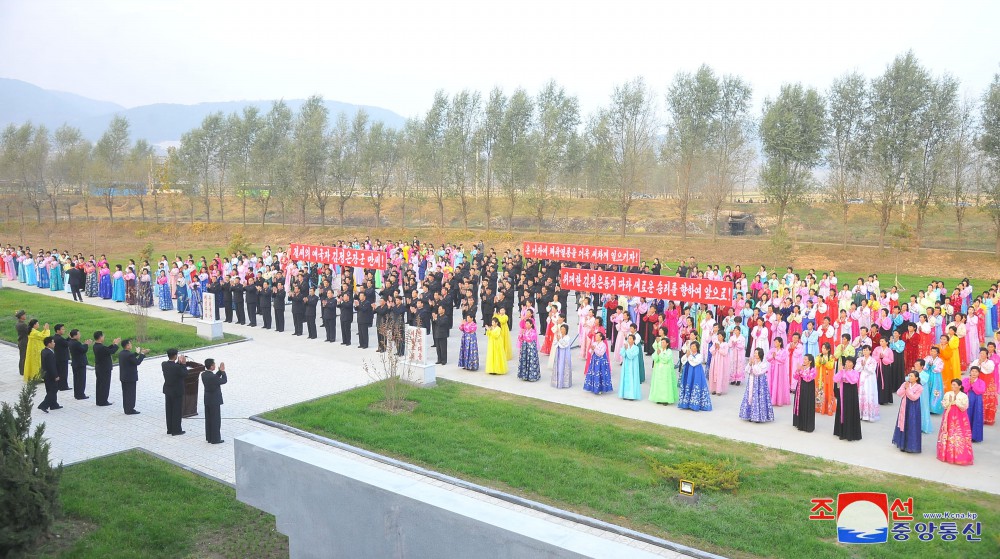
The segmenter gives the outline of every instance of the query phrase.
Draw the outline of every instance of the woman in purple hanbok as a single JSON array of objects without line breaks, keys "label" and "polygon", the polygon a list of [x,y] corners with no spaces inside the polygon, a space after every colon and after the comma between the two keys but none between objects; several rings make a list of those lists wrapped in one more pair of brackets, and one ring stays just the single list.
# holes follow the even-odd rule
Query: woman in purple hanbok
[{"label": "woman in purple hanbok", "polygon": [[918,374],[911,371],[906,380],[897,390],[897,394],[902,398],[892,441],[902,452],[920,453],[922,432],[921,425],[921,419],[920,400],[923,390]]},{"label": "woman in purple hanbok", "polygon": [[465,321],[459,327],[462,333],[459,358],[458,366],[463,369],[471,371],[477,371],[479,367],[478,342],[476,336],[477,326],[473,314],[465,314]]},{"label": "woman in purple hanbok", "polygon": [[739,417],[747,421],[761,423],[774,421],[774,415],[770,391],[768,385],[768,376],[769,364],[764,360],[765,354],[763,348],[755,348],[751,353],[750,359],[746,366],[745,376],[747,385],[740,408]]}]

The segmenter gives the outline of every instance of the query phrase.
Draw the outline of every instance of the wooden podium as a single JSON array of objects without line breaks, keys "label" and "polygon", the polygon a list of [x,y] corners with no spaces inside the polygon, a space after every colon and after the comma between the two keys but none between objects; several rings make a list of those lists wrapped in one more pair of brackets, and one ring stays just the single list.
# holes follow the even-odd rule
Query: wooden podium
[{"label": "wooden podium", "polygon": [[185,363],[188,369],[187,374],[184,379],[184,391],[182,403],[182,418],[194,417],[198,415],[198,399],[200,382],[200,374],[205,370],[205,366],[201,363],[189,360]]}]

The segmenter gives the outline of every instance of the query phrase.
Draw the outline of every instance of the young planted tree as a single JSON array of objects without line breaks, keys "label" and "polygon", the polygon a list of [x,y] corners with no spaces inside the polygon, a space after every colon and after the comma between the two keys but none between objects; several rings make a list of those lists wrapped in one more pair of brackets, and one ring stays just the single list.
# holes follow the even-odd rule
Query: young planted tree
[{"label": "young planted tree", "polygon": [[439,226],[443,228],[445,224],[444,200],[448,195],[448,182],[446,166],[445,143],[445,133],[447,125],[447,114],[449,105],[448,96],[440,90],[435,93],[434,100],[430,109],[424,119],[422,133],[418,144],[419,154],[419,174],[423,188],[430,189],[436,200],[439,212]]},{"label": "young planted tree", "polygon": [[717,239],[719,227],[719,218],[722,205],[731,198],[736,184],[745,174],[754,156],[754,151],[749,142],[752,126],[749,115],[750,102],[752,98],[752,87],[739,76],[726,75],[719,80],[718,99],[712,118],[708,145],[707,178],[702,194],[712,211],[713,225],[713,240]]},{"label": "young planted tree", "polygon": [[927,105],[919,115],[918,126],[918,152],[912,162],[908,173],[910,186],[917,215],[915,235],[918,237],[922,234],[927,212],[931,204],[945,189],[949,176],[949,161],[952,154],[951,149],[959,122],[958,82],[950,76],[945,76],[938,81],[928,81]]},{"label": "young planted tree", "polygon": [[95,160],[101,173],[105,187],[103,191],[103,203],[108,212],[109,220],[114,222],[114,207],[116,191],[123,179],[124,168],[129,149],[129,122],[124,116],[116,115],[95,146]]},{"label": "young planted tree", "polygon": [[444,134],[444,155],[447,178],[451,190],[457,195],[461,208],[464,228],[468,229],[468,215],[473,202],[477,155],[474,135],[480,119],[480,98],[478,92],[463,90],[452,97],[447,113],[446,126]]},{"label": "young planted tree", "polygon": [[[50,194],[50,201],[55,207],[56,201],[56,192],[61,188],[68,188],[72,191],[81,192],[87,188],[86,181],[86,174],[91,152],[91,144],[84,139],[79,129],[68,125],[63,125],[54,132],[54,142],[55,152],[51,164],[50,176],[56,186]],[[62,201],[68,221],[72,222],[72,208],[76,203],[76,199],[66,196]]]},{"label": "young planted tree", "polygon": [[358,183],[362,178],[363,156],[368,144],[368,114],[363,109],[359,110],[350,122],[344,113],[340,114],[332,132],[330,140],[330,174],[337,197],[339,218],[341,227],[345,227],[345,218],[346,204],[357,191]]},{"label": "young planted tree", "polygon": [[968,187],[969,182],[975,179],[977,174],[975,169],[977,156],[976,149],[977,132],[975,118],[976,102],[972,99],[965,99],[958,110],[956,127],[950,142],[946,149],[947,166],[946,170],[948,175],[947,181],[948,191],[946,197],[953,206],[959,236],[963,235],[963,227],[966,210],[970,205],[967,199]]},{"label": "young planted tree", "polygon": [[364,161],[363,169],[365,174],[364,183],[367,188],[367,194],[374,212],[374,227],[382,227],[382,214],[385,197],[397,174],[397,168],[400,158],[400,133],[393,129],[386,127],[382,121],[376,121],[370,128],[369,137],[363,157]]},{"label": "young planted tree", "polygon": [[[291,135],[293,127],[293,113],[283,101],[275,101],[266,115],[251,153],[251,165],[253,173],[261,187],[254,199],[261,213],[261,226],[265,224],[268,208],[273,198],[277,197],[284,207],[284,193],[288,191],[292,175],[292,162]],[[282,210],[282,219],[284,222],[284,210]]]},{"label": "young planted tree", "polygon": [[406,228],[406,212],[409,200],[413,194],[415,185],[420,178],[421,168],[420,142],[423,135],[423,124],[419,118],[414,117],[407,120],[401,133],[399,141],[399,162],[397,166],[394,180],[396,187],[395,193],[400,202],[400,227]]},{"label": "young planted tree", "polygon": [[294,175],[299,191],[302,225],[306,225],[306,207],[310,198],[314,197],[320,210],[321,224],[325,222],[325,210],[329,195],[327,184],[327,172],[330,159],[330,139],[327,135],[328,111],[320,96],[312,96],[303,105],[296,119],[293,132],[294,160]]},{"label": "young planted tree", "polygon": [[996,238],[995,254],[1000,258],[1000,73],[994,75],[994,79],[983,96],[981,115],[982,134],[980,140],[980,146],[983,156],[986,161],[986,178],[982,181],[983,187],[984,207],[994,223]]},{"label": "young planted tree", "polygon": [[248,106],[243,109],[242,115],[232,114],[229,120],[229,124],[231,135],[231,151],[233,162],[233,171],[231,175],[231,180],[241,201],[242,225],[245,226],[247,221],[247,204],[248,198],[257,198],[261,190],[259,183],[255,180],[257,171],[254,158],[264,125],[264,122],[255,106]]},{"label": "young planted tree", "polygon": [[845,249],[848,242],[848,220],[851,200],[858,198],[860,194],[863,167],[867,152],[866,144],[868,121],[865,105],[867,95],[865,78],[859,73],[854,72],[835,79],[827,96],[828,104],[829,148],[826,159],[829,170],[827,186],[828,198],[841,209],[843,232],[842,242]]},{"label": "young planted tree", "polygon": [[761,172],[762,191],[778,208],[777,230],[781,230],[788,205],[803,199],[813,183],[812,171],[821,161],[822,153],[826,140],[825,108],[823,99],[814,88],[806,88],[799,84],[785,84],[776,100],[767,99],[764,104],[763,117],[760,128],[765,162]]},{"label": "young planted tree", "polygon": [[507,99],[500,88],[496,87],[491,92],[485,108],[483,121],[477,131],[476,138],[479,152],[482,159],[482,163],[479,168],[482,176],[481,184],[485,216],[485,226],[488,233],[491,229],[493,210],[492,204],[495,191],[495,183],[497,151],[497,146],[500,140],[501,128],[507,104]]}]

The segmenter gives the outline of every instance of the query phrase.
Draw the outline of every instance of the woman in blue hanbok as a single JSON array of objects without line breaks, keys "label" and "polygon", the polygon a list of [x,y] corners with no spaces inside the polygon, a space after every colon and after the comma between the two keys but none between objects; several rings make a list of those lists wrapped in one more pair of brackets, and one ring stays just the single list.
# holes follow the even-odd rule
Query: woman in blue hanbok
[{"label": "woman in blue hanbok", "polygon": [[149,268],[145,266],[138,278],[137,297],[137,301],[138,305],[144,308],[148,308],[152,307],[154,303],[153,294],[152,279],[150,275]]},{"label": "woman in blue hanbok", "polygon": [[63,274],[63,270],[61,262],[58,255],[53,255],[49,265],[49,271],[50,291],[62,291],[64,287]]},{"label": "woman in blue hanbok", "polygon": [[37,263],[37,286],[41,289],[48,289],[50,285],[49,276],[49,271],[48,267],[51,260],[50,256],[44,258],[40,258]]},{"label": "woman in blue hanbok", "polygon": [[932,390],[928,384],[931,380],[930,375],[926,368],[925,359],[918,359],[914,364],[911,372],[918,375],[920,384],[924,388],[921,392],[919,401],[921,422],[921,431],[924,433],[933,433],[933,427],[930,416],[930,405],[932,394]]},{"label": "woman in blue hanbok", "polygon": [[584,390],[597,394],[614,392],[612,381],[609,357],[610,349],[603,333],[599,331],[595,333],[595,340],[589,350],[590,354],[585,372]]},{"label": "woman in blue hanbok", "polygon": [[921,438],[922,434],[920,412],[920,398],[924,387],[920,384],[918,374],[911,371],[906,380],[898,389],[897,393],[902,399],[892,440],[893,444],[897,446],[902,452],[921,453]]},{"label": "woman in blue hanbok", "polygon": [[931,414],[941,414],[944,412],[943,403],[943,398],[945,391],[943,384],[943,361],[939,354],[939,348],[935,346],[931,348],[930,358],[926,362],[924,370],[927,374],[929,379],[925,386],[930,392],[929,410]]},{"label": "woman in blue hanbok", "polygon": [[768,383],[768,373],[770,365],[764,358],[765,354],[763,348],[755,348],[751,354],[750,359],[745,368],[745,377],[747,384],[739,410],[739,417],[746,421],[761,423],[774,421],[774,415],[770,389]]},{"label": "woman in blue hanbok", "polygon": [[98,269],[95,262],[92,260],[86,262],[84,265],[84,270],[86,274],[85,293],[88,297],[99,297],[99,278]]},{"label": "woman in blue hanbok", "polygon": [[109,300],[112,298],[113,290],[110,270],[105,263],[100,269],[99,273],[100,277],[99,282],[99,295],[102,299]]},{"label": "woman in blue hanbok", "polygon": [[196,318],[200,318],[202,314],[202,295],[200,282],[195,281],[189,282],[189,314]]},{"label": "woman in blue hanbok", "polygon": [[124,273],[122,270],[122,265],[116,265],[116,270],[112,276],[112,300],[116,302],[125,302],[126,298],[126,285],[124,277]]},{"label": "woman in blue hanbok", "polygon": [[568,327],[565,323],[560,326],[560,337],[554,344],[555,351],[550,359],[553,363],[553,367],[550,382],[551,386],[558,388],[570,388],[572,385],[572,362],[571,348],[573,340],[568,334]]},{"label": "woman in blue hanbok", "polygon": [[173,310],[173,305],[171,292],[169,282],[166,271],[162,269],[159,269],[156,288],[159,310]]},{"label": "woman in blue hanbok", "polygon": [[678,407],[682,409],[689,409],[693,411],[712,411],[710,393],[704,368],[704,363],[700,348],[700,344],[696,341],[691,341],[685,354],[681,356],[682,372],[678,403]]},{"label": "woman in blue hanbok", "polygon": [[642,396],[641,392],[640,373],[643,357],[640,347],[636,343],[636,336],[630,333],[625,340],[625,345],[622,351],[623,361],[618,392],[620,398],[628,400],[641,400]]},{"label": "woman in blue hanbok", "polygon": [[175,293],[177,301],[177,311],[182,314],[188,311],[187,304],[188,306],[188,296],[187,281],[182,273],[178,277],[176,281]]},{"label": "woman in blue hanbok", "polygon": [[458,366],[463,369],[471,371],[477,371],[479,367],[478,342],[476,335],[477,327],[474,317],[471,313],[467,313],[464,318],[465,322],[460,325],[460,330],[462,333]]}]

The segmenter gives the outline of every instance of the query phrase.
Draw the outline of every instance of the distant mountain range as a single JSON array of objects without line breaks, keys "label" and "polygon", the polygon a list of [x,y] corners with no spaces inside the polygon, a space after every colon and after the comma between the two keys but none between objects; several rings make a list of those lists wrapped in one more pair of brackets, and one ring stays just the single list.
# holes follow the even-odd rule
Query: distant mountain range
[{"label": "distant mountain range", "polygon": [[[29,83],[14,79],[0,78],[0,129],[12,123],[19,125],[29,120],[35,124],[43,124],[52,131],[65,123],[78,127],[88,140],[95,141],[101,136],[114,116],[123,115],[129,120],[132,140],[143,138],[152,144],[167,145],[179,141],[183,133],[197,127],[207,115],[220,111],[226,114],[240,111],[247,106],[256,106],[265,114],[270,108],[273,100],[210,102],[188,105],[160,103],[127,109],[115,103],[95,100],[74,94],[44,89]],[[329,108],[332,122],[341,111],[352,117],[360,107],[368,112],[372,121],[382,121],[393,128],[402,128],[406,118],[385,108],[359,105],[327,100],[325,104]],[[305,100],[295,99],[285,101],[292,110],[297,112]]]}]

